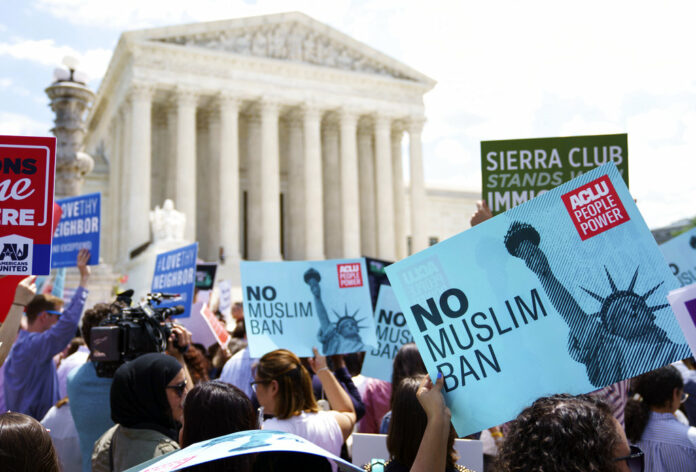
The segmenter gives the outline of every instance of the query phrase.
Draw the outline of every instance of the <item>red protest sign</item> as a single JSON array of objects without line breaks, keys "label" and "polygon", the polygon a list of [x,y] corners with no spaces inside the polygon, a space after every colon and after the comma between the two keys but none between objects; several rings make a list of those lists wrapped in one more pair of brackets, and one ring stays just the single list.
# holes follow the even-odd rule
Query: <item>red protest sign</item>
[{"label": "red protest sign", "polygon": [[55,137],[36,137],[0,136],[0,274],[17,275],[46,275],[50,273],[51,242],[53,231],[53,211],[56,141]]},{"label": "red protest sign", "polygon": [[229,342],[230,336],[225,327],[217,318],[210,309],[206,303],[204,303],[201,310],[201,314],[219,345],[224,349]]}]

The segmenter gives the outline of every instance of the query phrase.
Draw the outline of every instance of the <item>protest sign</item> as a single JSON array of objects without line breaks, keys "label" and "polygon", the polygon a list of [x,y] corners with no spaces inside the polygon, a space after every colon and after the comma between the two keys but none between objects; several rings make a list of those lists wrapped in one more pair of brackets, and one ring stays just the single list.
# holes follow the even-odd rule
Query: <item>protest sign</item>
[{"label": "protest sign", "polygon": [[308,440],[293,434],[275,431],[259,430],[247,430],[196,443],[165,456],[156,458],[129,469],[125,472],[167,472],[174,471],[215,460],[247,454],[259,454],[267,452],[278,452],[285,451],[312,454],[329,459],[335,463],[339,470],[362,472],[362,468],[358,467],[323,449]]},{"label": "protest sign", "polygon": [[364,259],[347,259],[343,260],[274,262],[256,262],[242,261],[240,265],[244,305],[244,319],[251,357],[259,357],[268,352],[281,348],[289,349],[300,357],[313,356],[312,347],[316,347],[324,355],[340,354],[363,351],[376,344],[372,307]]},{"label": "protest sign", "polygon": [[383,284],[380,289],[374,317],[375,317],[377,346],[367,351],[363,363],[362,374],[368,377],[372,377],[391,382],[393,360],[402,345],[409,342],[413,342],[413,338],[406,324],[406,320],[400,308],[391,286]]},{"label": "protest sign", "polygon": [[196,266],[196,280],[195,287],[200,290],[210,290],[213,288],[217,267],[217,263],[198,263]]},{"label": "protest sign", "polygon": [[380,286],[389,284],[388,278],[384,269],[393,262],[366,257],[365,260],[367,271],[370,291],[373,309],[376,307]]},{"label": "protest sign", "polygon": [[185,309],[184,313],[175,317],[182,318],[191,317],[191,308],[193,300],[198,243],[192,244],[157,255],[151,291],[174,294],[179,294],[180,298],[161,302],[157,307],[169,307],[179,305],[183,305]]},{"label": "protest sign", "polygon": [[204,303],[200,311],[201,315],[205,321],[218,344],[224,349],[229,342],[230,336],[225,327],[217,318],[213,312],[210,309],[208,305]]},{"label": "protest sign", "polygon": [[232,292],[231,285],[229,280],[223,280],[218,283],[219,298],[219,302],[218,309],[222,313],[226,323],[229,326],[234,326],[234,321],[232,317],[231,311],[232,305]]},{"label": "protest sign", "polygon": [[682,286],[696,283],[696,227],[667,241],[659,246],[674,275]]},{"label": "protest sign", "polygon": [[50,270],[54,185],[56,139],[52,137],[34,137],[0,136],[0,201],[3,205],[0,209],[0,274],[17,275],[48,275]]},{"label": "protest sign", "polygon": [[445,394],[458,435],[466,435],[510,420],[538,397],[560,392],[585,393],[687,357],[690,352],[665,297],[677,284],[615,166],[610,163],[419,253],[386,268],[387,273],[430,375],[443,374]]},{"label": "protest sign", "polygon": [[628,151],[626,134],[567,137],[488,141],[481,141],[482,181],[482,195],[494,215],[501,213],[607,162],[613,162],[618,168],[624,180],[628,185]]},{"label": "protest sign", "polygon": [[691,349],[692,355],[696,357],[696,283],[671,291],[668,295],[668,299],[675,314],[678,323]]},{"label": "protest sign", "polygon": [[62,210],[62,218],[53,235],[51,268],[74,267],[77,263],[77,255],[80,249],[88,249],[90,253],[89,265],[95,265],[99,264],[101,214],[101,193],[95,193],[86,195],[61,199],[56,202]]}]

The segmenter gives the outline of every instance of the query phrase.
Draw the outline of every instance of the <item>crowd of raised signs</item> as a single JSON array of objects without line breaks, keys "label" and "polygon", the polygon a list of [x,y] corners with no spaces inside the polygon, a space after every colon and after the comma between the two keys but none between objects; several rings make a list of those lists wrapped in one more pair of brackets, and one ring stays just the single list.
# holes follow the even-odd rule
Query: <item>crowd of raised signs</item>
[{"label": "crowd of raised signs", "polygon": [[[82,279],[65,306],[61,294],[37,288],[33,276],[18,284],[14,299],[0,331],[0,469],[4,471],[75,471],[176,470],[199,471],[314,471],[343,469],[359,453],[354,433],[386,434],[386,454],[357,465],[369,471],[447,471],[472,469],[455,450],[456,435],[443,394],[443,378],[430,379],[415,343],[404,344],[394,358],[391,382],[362,376],[363,352],[324,357],[315,349],[313,358],[299,358],[290,350],[278,349],[253,359],[247,347],[242,303],[235,303],[232,309],[231,340],[225,347],[199,345],[186,328],[176,325],[171,331],[166,352],[144,354],[119,366],[111,376],[98,376],[92,357],[101,347],[91,342],[91,329],[124,308],[122,301],[108,300],[86,308],[90,274],[88,252],[82,249],[76,262]],[[696,364],[692,357],[582,396],[561,394],[540,398],[523,410],[515,420],[468,437],[483,442],[484,471],[696,471]],[[322,456],[298,447],[231,455],[187,467],[187,457],[175,456],[176,451],[203,441],[238,433],[229,450],[249,448],[254,431],[279,431],[294,434],[321,448]],[[491,216],[485,205],[480,205],[471,222],[475,225]],[[166,464],[155,460],[169,454],[176,459]],[[223,320],[213,303],[211,309]],[[345,463],[328,457],[343,457]]]}]

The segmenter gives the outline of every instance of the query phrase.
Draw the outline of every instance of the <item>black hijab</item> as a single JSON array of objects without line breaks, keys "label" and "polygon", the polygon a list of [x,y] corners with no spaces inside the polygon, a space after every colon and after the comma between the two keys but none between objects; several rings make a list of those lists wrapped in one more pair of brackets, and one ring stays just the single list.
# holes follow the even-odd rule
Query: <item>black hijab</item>
[{"label": "black hijab", "polygon": [[177,425],[172,416],[165,388],[182,368],[181,364],[172,357],[161,353],[148,353],[122,365],[116,370],[110,392],[111,418],[116,423],[129,428],[155,430],[164,434],[172,439],[177,441]]}]

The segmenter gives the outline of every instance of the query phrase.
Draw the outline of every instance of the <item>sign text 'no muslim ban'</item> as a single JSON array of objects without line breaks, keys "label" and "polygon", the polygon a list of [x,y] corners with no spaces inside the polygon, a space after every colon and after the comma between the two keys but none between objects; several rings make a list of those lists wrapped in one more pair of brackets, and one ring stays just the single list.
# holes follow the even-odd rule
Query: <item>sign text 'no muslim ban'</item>
[{"label": "sign text 'no muslim ban'", "polygon": [[56,139],[52,137],[34,137],[0,136],[0,275],[8,274],[21,275],[48,275],[50,270],[54,185]]},{"label": "sign text 'no muslim ban'", "polygon": [[626,134],[546,138],[487,141],[481,141],[482,183],[482,195],[494,215],[501,213],[605,163],[612,162],[616,165],[625,182],[628,183],[628,151]]},{"label": "sign text 'no muslim ban'", "polygon": [[446,400],[453,414],[453,423],[459,435],[467,435],[510,420],[538,397],[558,392],[585,393],[687,357],[690,351],[665,297],[677,284],[614,164],[610,163],[590,171],[538,197],[386,268],[388,275],[408,325],[431,376],[442,373]]}]

